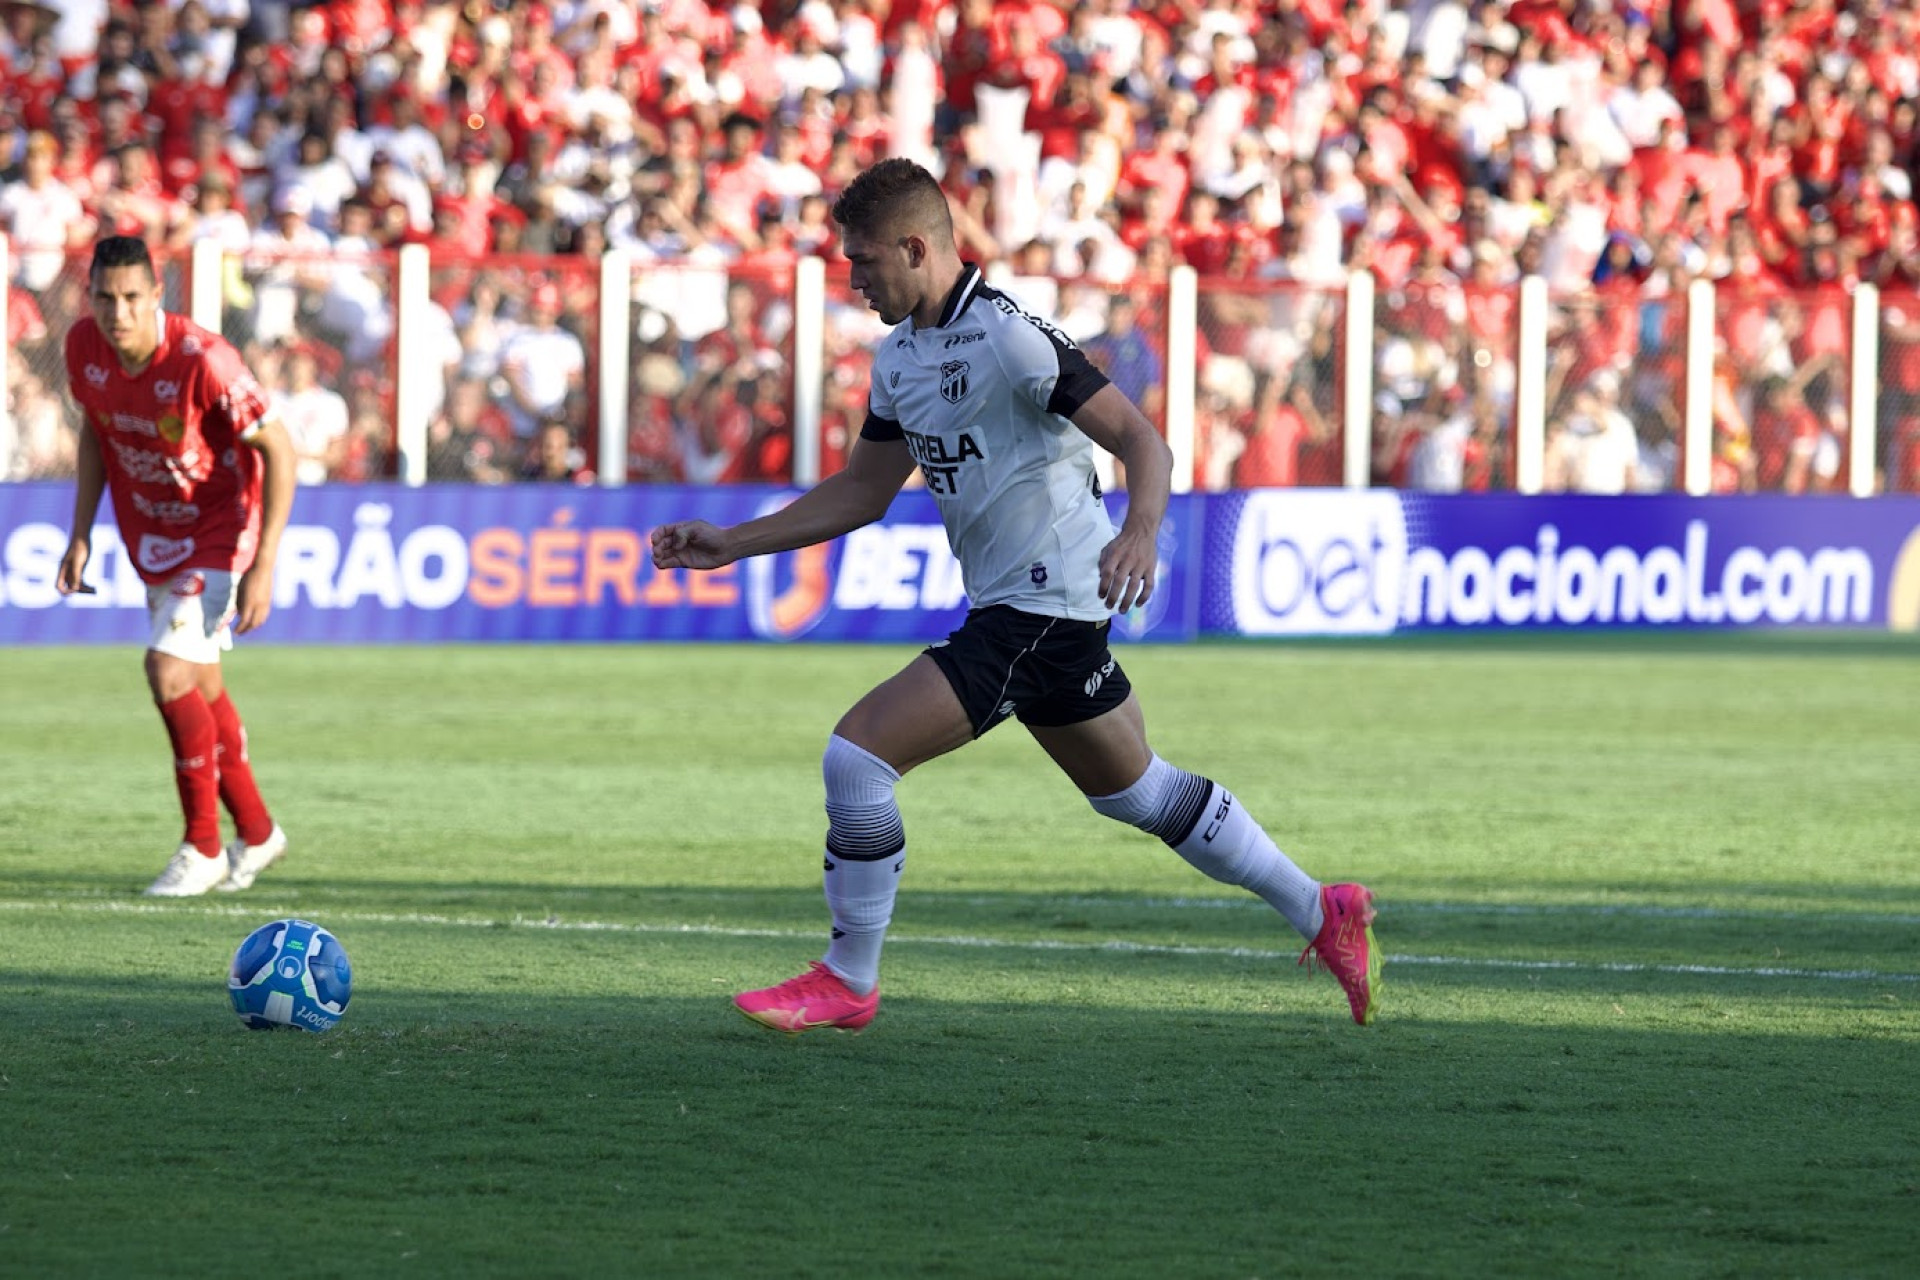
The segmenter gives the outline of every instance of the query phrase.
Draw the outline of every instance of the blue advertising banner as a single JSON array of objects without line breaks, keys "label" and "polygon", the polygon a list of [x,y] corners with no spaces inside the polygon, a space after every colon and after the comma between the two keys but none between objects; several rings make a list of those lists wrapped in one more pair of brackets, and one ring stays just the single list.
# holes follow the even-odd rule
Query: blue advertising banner
[{"label": "blue advertising banner", "polygon": [[[775,509],[797,493],[761,487],[639,487],[608,489],[529,485],[506,487],[313,486],[299,491],[275,571],[275,614],[251,642],[317,643],[490,641],[777,640],[927,642],[957,627],[967,608],[960,577],[931,497],[917,490],[902,494],[885,520],[824,546],[757,558],[710,573],[654,570],[647,543],[648,530],[671,520],[698,518],[729,525]],[[145,592],[105,508],[96,526],[89,577],[99,594],[61,598],[54,585],[72,507],[69,485],[0,485],[0,644],[145,642]],[[1198,501],[1182,499],[1163,524],[1161,589],[1149,607],[1117,621],[1129,638],[1190,639],[1198,606],[1181,532],[1197,519]]]},{"label": "blue advertising banner", "polygon": [[1216,496],[1209,507],[1200,631],[1247,635],[1385,634],[1399,630],[1621,627],[1886,627],[1911,631],[1920,625],[1920,499],[1764,496],[1695,499],[1677,495],[1586,496],[1430,495],[1407,493],[1266,490]]},{"label": "blue advertising banner", "polygon": [[[1180,641],[1203,635],[1382,635],[1401,630],[1632,627],[1920,627],[1920,498],[1766,497],[1426,495],[1388,491],[1264,490],[1175,497],[1162,527],[1160,588],[1148,606],[1116,620],[1115,634],[1131,640]],[[744,641],[929,642],[958,625],[967,603],[931,497],[905,492],[884,520],[825,546],[751,560],[713,573],[657,572],[650,563],[648,529],[684,517],[735,524],[792,500],[794,492],[761,487],[373,486],[318,486],[299,491],[277,568],[275,614],[253,642],[314,643],[501,641]],[[88,577],[99,594],[61,598],[53,587],[71,505],[70,485],[0,485],[0,644],[145,642],[145,591],[104,512]],[[1124,515],[1124,494],[1109,500],[1116,521]]]}]

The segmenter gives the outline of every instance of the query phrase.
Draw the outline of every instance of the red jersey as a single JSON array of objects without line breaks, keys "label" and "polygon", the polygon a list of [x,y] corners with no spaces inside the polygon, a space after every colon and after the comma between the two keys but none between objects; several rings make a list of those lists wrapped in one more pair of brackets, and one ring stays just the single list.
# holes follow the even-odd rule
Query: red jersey
[{"label": "red jersey", "polygon": [[65,349],[70,388],[101,448],[109,490],[121,534],[141,578],[150,584],[163,582],[182,569],[201,568],[240,573],[252,565],[261,522],[262,466],[255,449],[243,445],[267,417],[266,395],[229,342],[182,316],[161,312],[161,341],[145,370],[129,376],[92,317],[79,320],[68,333]]}]

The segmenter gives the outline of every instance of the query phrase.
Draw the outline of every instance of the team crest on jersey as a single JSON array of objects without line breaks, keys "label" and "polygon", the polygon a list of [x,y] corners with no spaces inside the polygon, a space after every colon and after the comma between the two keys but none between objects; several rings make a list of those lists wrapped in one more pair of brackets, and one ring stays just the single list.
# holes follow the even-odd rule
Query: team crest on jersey
[{"label": "team crest on jersey", "polygon": [[180,415],[169,413],[161,416],[156,424],[159,435],[170,443],[177,444],[182,440],[184,433],[184,422]]},{"label": "team crest on jersey", "polygon": [[940,390],[942,397],[950,403],[957,403],[964,398],[967,393],[969,385],[968,376],[971,366],[965,361],[950,361],[942,364]]},{"label": "team crest on jersey", "polygon": [[89,363],[84,367],[84,376],[88,383],[96,388],[105,386],[109,377],[109,372],[105,367]]},{"label": "team crest on jersey", "polygon": [[1036,562],[1030,566],[1029,573],[1031,582],[1037,587],[1044,587],[1048,579],[1048,572],[1044,563]]},{"label": "team crest on jersey", "polygon": [[191,356],[199,354],[203,349],[203,345],[199,339],[192,335],[187,335],[181,341],[181,349],[184,354]]}]

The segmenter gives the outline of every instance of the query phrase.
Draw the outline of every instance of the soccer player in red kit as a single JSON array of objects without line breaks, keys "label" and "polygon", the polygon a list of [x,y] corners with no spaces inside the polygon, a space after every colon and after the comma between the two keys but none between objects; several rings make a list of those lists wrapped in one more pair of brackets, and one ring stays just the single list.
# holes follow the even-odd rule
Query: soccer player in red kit
[{"label": "soccer player in red kit", "polygon": [[[83,578],[91,553],[91,532],[102,494],[109,489],[125,549],[147,587],[151,630],[144,671],[173,746],[177,784],[186,822],[182,843],[146,894],[171,898],[245,888],[286,850],[287,838],[261,799],[250,768],[244,727],[224,688],[219,657],[235,633],[260,627],[270,612],[273,567],[295,488],[295,450],[282,425],[267,418],[266,395],[230,343],[186,318],[160,309],[160,283],[144,240],[113,235],[95,245],[89,276],[91,316],[74,323],[64,347],[70,386],[87,424],[80,434],[73,524],[56,585],[62,594],[91,593]],[[224,848],[219,837],[222,803],[233,816],[238,837]]]}]

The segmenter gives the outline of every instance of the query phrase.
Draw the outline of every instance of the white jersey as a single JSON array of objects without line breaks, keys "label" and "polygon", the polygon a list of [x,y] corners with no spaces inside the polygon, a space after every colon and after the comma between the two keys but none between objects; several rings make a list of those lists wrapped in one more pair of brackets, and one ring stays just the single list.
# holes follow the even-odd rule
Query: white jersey
[{"label": "white jersey", "polygon": [[947,300],[938,325],[922,331],[909,318],[886,335],[873,363],[864,439],[905,441],[939,507],[972,607],[1003,605],[1046,616],[1098,622],[1111,616],[1098,588],[1100,553],[1115,535],[1095,473],[1093,444],[1068,418],[1108,382],[1063,332],[1024,311],[969,264]]}]

